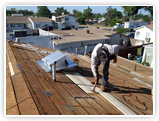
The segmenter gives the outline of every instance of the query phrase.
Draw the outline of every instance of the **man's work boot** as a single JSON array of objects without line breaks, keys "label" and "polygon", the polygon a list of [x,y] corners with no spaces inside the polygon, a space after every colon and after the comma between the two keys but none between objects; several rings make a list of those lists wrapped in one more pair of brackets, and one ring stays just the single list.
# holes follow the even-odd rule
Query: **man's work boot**
[{"label": "man's work boot", "polygon": [[104,92],[105,88],[105,87],[101,85],[100,87],[100,91],[103,92]]}]

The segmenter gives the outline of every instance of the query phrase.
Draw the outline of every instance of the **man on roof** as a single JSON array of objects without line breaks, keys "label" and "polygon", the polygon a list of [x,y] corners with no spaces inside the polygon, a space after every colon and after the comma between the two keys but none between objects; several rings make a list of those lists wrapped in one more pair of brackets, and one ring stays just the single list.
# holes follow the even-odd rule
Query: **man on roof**
[{"label": "man on roof", "polygon": [[94,76],[94,81],[90,82],[93,84],[98,83],[99,79],[99,75],[98,68],[102,61],[103,63],[103,71],[102,82],[101,84],[100,89],[102,92],[105,91],[105,87],[109,86],[108,85],[109,68],[110,60],[114,59],[114,61],[112,62],[116,63],[117,61],[117,54],[118,56],[119,48],[117,44],[113,45],[98,43],[100,44],[97,44],[93,50],[91,57],[91,69]]}]

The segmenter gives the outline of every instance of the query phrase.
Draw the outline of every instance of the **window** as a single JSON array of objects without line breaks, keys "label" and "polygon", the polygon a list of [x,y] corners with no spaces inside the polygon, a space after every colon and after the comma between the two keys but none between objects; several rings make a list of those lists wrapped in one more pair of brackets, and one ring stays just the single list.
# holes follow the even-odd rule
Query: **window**
[{"label": "window", "polygon": [[137,32],[136,34],[136,38],[139,38],[140,36],[140,32]]},{"label": "window", "polygon": [[15,27],[15,24],[13,23],[10,24],[11,27]]},{"label": "window", "polygon": [[40,24],[36,24],[36,28],[40,28],[41,27]]},{"label": "window", "polygon": [[65,18],[65,21],[69,21],[69,18]]},{"label": "window", "polygon": [[18,22],[17,27],[22,27],[22,25],[23,24],[19,23]]},{"label": "window", "polygon": [[146,33],[146,34],[145,38],[146,42],[150,42],[151,33]]}]

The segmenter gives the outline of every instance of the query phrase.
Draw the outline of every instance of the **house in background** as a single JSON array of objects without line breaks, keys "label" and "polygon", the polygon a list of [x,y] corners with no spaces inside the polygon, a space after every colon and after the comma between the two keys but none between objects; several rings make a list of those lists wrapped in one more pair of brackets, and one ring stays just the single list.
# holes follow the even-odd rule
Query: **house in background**
[{"label": "house in background", "polygon": [[32,29],[36,29],[45,27],[46,26],[53,26],[53,23],[51,19],[47,17],[35,17],[37,16],[33,17],[32,16],[27,19],[31,22],[32,26]]},{"label": "house in background", "polygon": [[31,23],[28,19],[28,16],[6,16],[6,31],[9,32],[13,32],[13,30],[18,30],[32,28],[32,24]]},{"label": "house in background", "polygon": [[150,25],[145,25],[134,29],[135,31],[135,35],[134,39],[136,39],[140,41],[142,41],[140,42],[144,44],[153,43],[154,39],[153,32],[153,24],[148,24]]},{"label": "house in background", "polygon": [[75,17],[68,14],[64,14],[64,12],[61,16],[57,16],[56,18],[56,16],[52,16],[52,20],[57,24],[59,30],[60,29],[65,28],[65,27],[70,26],[72,27],[70,28],[76,27],[74,28],[79,28],[79,23],[75,21]]},{"label": "house in background", "polygon": [[153,44],[149,44],[147,45],[143,45],[144,49],[143,55],[142,62],[146,62],[150,65],[149,66],[153,68]]}]

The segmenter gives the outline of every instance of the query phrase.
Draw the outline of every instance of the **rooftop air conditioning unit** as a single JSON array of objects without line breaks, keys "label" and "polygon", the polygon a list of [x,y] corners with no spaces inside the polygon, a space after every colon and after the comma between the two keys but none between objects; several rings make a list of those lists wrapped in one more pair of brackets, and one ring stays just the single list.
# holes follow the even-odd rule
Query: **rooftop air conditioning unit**
[{"label": "rooftop air conditioning unit", "polygon": [[55,52],[43,58],[42,59],[41,61],[37,61],[38,64],[47,72],[52,72],[54,82],[56,79],[56,71],[61,70],[74,70],[77,65],[77,64],[72,61],[71,62],[71,58],[69,54],[68,53],[64,54],[58,51]]}]

